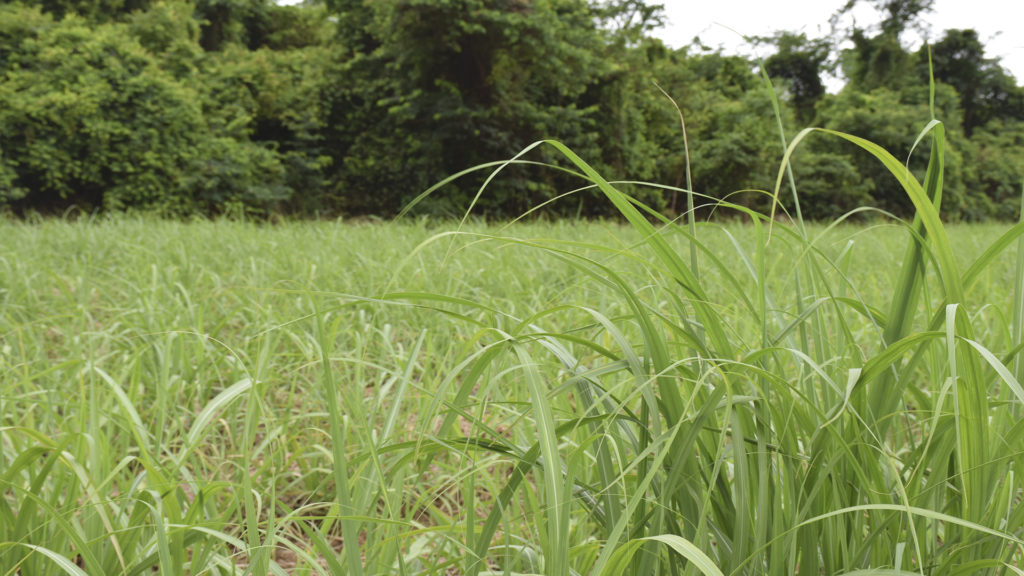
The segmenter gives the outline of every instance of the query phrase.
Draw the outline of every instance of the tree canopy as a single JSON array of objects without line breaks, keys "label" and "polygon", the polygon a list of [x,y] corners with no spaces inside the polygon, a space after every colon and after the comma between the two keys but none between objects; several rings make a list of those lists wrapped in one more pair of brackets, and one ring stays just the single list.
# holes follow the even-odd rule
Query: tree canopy
[{"label": "tree canopy", "polygon": [[[933,3],[929,0],[869,0],[879,11],[880,25],[841,31],[853,47],[838,53],[834,43],[787,31],[770,31],[758,41],[771,49],[763,63],[693,45],[672,50],[650,34],[664,19],[661,6],[639,0],[315,0],[285,7],[268,0],[0,0],[0,211],[54,213],[76,206],[85,210],[143,210],[175,215],[243,212],[255,215],[392,215],[429,186],[468,167],[511,158],[532,142],[551,137],[567,144],[610,179],[684,186],[686,165],[678,114],[659,86],[681,107],[687,126],[694,190],[705,197],[764,208],[783,154],[777,120],[790,133],[811,124],[855,133],[905,157],[929,114],[928,78],[937,81],[937,107],[950,135],[946,216],[959,219],[1010,218],[1017,214],[1024,124],[1024,91],[995,58],[990,58],[975,30],[947,30],[930,46],[912,51],[901,37]],[[813,137],[796,153],[793,166],[804,215],[830,218],[864,204],[902,215],[911,209],[889,175],[852,147]],[[508,167],[475,202],[478,213],[506,217],[518,215],[552,199],[547,214],[603,215],[611,209],[570,172],[526,163]],[[486,172],[445,187],[418,208],[437,214],[460,214],[474,200]],[[679,213],[678,194],[625,184],[629,192],[659,211]],[[847,78],[845,87],[835,95],[825,91],[824,75],[838,70]],[[533,163],[558,163],[543,147],[525,158]],[[779,96],[778,118],[769,89]]]}]

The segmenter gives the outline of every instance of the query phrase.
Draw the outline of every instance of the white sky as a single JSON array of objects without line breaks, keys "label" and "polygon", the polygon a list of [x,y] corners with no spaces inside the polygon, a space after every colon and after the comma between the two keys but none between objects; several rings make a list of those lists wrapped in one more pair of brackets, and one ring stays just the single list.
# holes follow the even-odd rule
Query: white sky
[{"label": "white sky", "polygon": [[[722,48],[728,53],[754,54],[752,50],[743,40],[741,35],[766,36],[777,30],[787,30],[806,33],[810,37],[821,37],[830,34],[828,19],[844,4],[845,0],[705,0],[658,0],[664,5],[668,20],[666,28],[654,34],[674,48],[686,45],[697,35],[705,45]],[[978,31],[988,57],[1000,57],[1002,66],[1012,73],[1020,85],[1024,80],[1024,36],[1019,34],[1021,23],[1024,19],[1024,3],[1017,0],[936,0],[933,11],[924,15],[923,20],[930,26],[930,40],[939,40],[944,30],[956,28],[972,28]],[[859,27],[865,28],[880,22],[880,13],[863,3],[853,14]],[[921,45],[921,37],[909,33],[904,39],[916,48]],[[848,17],[844,21],[847,25],[852,21]]]}]

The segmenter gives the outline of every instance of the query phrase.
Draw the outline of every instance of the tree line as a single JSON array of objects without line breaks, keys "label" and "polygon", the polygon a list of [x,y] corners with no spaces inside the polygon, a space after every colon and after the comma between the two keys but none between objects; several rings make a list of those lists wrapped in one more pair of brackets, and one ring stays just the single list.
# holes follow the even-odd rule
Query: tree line
[{"label": "tree line", "polygon": [[[869,0],[881,15],[879,26],[841,29],[828,41],[782,30],[753,40],[769,55],[762,62],[693,44],[673,50],[651,35],[663,19],[662,7],[635,0],[323,0],[282,7],[270,0],[0,0],[0,211],[11,213],[140,210],[175,216],[241,213],[253,215],[392,215],[437,181],[476,165],[509,159],[534,141],[551,137],[568,145],[610,179],[686,186],[686,159],[679,117],[667,93],[685,114],[693,189],[704,196],[764,209],[784,155],[779,123],[789,136],[810,125],[858,134],[905,158],[929,117],[929,74],[936,79],[935,106],[949,133],[943,210],[950,219],[1016,218],[1019,208],[1024,148],[1024,88],[986,52],[975,30],[947,30],[928,48],[910,50],[902,38],[931,6],[931,0]],[[864,205],[906,216],[911,207],[891,176],[864,153],[833,139],[810,137],[792,159],[804,217],[830,218]],[[502,172],[475,201],[477,214],[513,217],[550,200],[546,214],[600,216],[612,209],[570,172],[542,165],[560,163],[553,151],[539,147]],[[458,179],[416,207],[430,214],[461,214],[476,196],[486,170]],[[624,183],[637,198],[669,214],[686,209],[677,192]],[[827,94],[822,79],[832,71],[846,79],[842,91]],[[916,152],[909,165],[918,171],[927,150]],[[852,48],[837,49],[839,39],[848,39]]]}]

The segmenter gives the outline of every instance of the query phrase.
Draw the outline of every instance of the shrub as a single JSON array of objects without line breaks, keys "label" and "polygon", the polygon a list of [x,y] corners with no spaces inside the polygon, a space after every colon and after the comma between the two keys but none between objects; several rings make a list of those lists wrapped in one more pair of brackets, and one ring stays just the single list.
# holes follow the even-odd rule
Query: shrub
[{"label": "shrub", "polygon": [[92,27],[75,15],[56,22],[32,9],[2,6],[4,27],[0,34],[19,41],[6,44],[15,48],[1,57],[6,66],[6,81],[0,85],[0,202],[17,208],[50,211],[74,204],[85,209],[143,209],[168,214],[218,211],[224,201],[241,201],[260,211],[290,195],[277,152],[244,139],[230,140],[212,131],[202,110],[200,92],[160,67],[159,59],[143,47],[139,39],[172,52],[180,43],[155,33],[159,26],[111,24]]}]

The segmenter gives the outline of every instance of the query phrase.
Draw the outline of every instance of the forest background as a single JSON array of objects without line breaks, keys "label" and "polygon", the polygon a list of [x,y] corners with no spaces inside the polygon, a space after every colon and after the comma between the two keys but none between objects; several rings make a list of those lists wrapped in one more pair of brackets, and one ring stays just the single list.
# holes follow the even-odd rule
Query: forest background
[{"label": "forest background", "polygon": [[[900,39],[932,5],[932,0],[850,0],[873,5],[882,17],[878,26],[839,28],[825,41],[779,30],[754,39],[770,56],[759,62],[693,44],[673,50],[651,35],[664,18],[661,6],[634,0],[325,0],[284,7],[269,0],[0,0],[0,212],[58,214],[71,210],[154,212],[169,216],[244,214],[251,216],[392,216],[432,184],[474,165],[511,158],[535,140],[550,138],[564,142],[609,178],[686,186],[686,158],[677,110],[656,86],[662,87],[684,112],[695,192],[760,209],[768,205],[784,149],[778,123],[791,135],[805,126],[820,126],[863,136],[905,159],[929,116],[929,48],[912,50]],[[1012,219],[1018,217],[1024,150],[1024,90],[996,59],[988,58],[976,31],[948,29],[930,46],[936,108],[948,134],[943,210],[948,220]],[[905,192],[876,160],[839,139],[810,137],[792,158],[804,218],[833,218],[860,206],[874,206],[901,217],[912,211]],[[580,181],[564,171],[526,164],[510,167],[482,196],[473,211],[485,216],[511,217],[578,187]],[[422,213],[454,216],[467,209],[486,171],[450,184],[416,207]],[[604,216],[615,209],[595,193],[581,190],[548,205],[547,215]],[[664,214],[684,210],[677,192],[625,185],[625,189]],[[822,78],[832,71],[846,80],[836,94],[826,92]],[[552,152],[537,149],[523,159],[541,163],[557,162]],[[928,156],[926,144],[910,159],[911,170],[922,170]],[[782,105],[777,115],[766,80]]]}]

